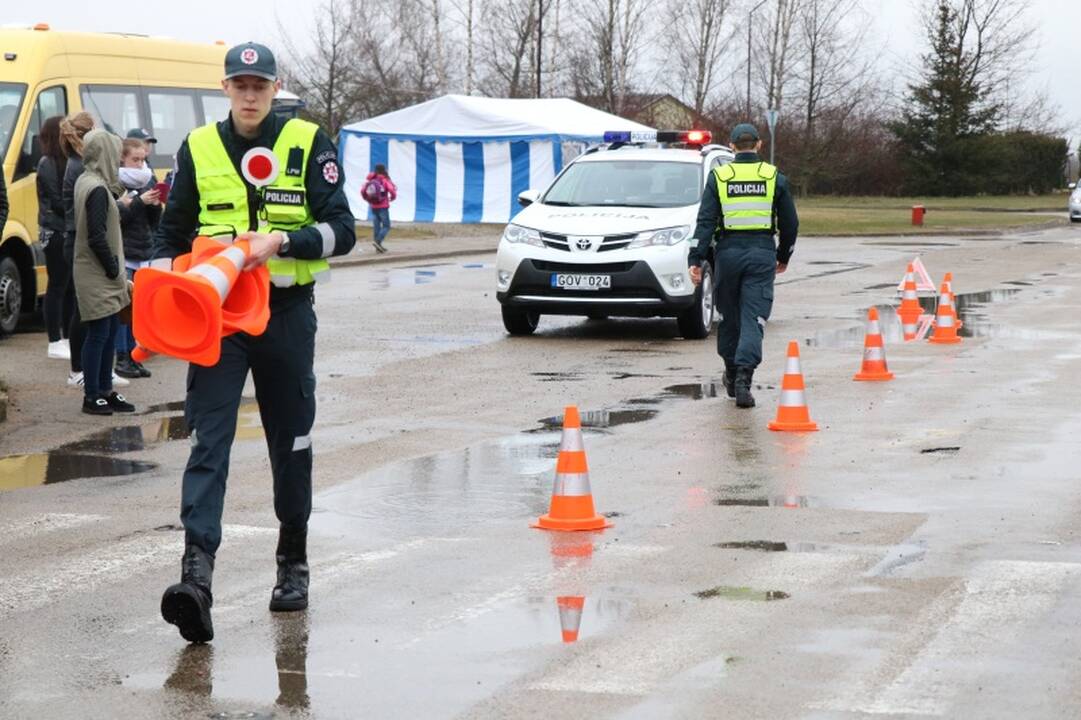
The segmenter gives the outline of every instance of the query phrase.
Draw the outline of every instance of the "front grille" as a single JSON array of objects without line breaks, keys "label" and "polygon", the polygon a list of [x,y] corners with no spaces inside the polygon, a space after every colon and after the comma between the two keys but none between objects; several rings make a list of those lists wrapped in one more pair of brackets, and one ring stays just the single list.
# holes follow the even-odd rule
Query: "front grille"
[{"label": "front grille", "polygon": [[543,233],[542,231],[541,236],[542,241],[547,248],[569,252],[570,248],[567,236],[551,233]]},{"label": "front grille", "polygon": [[553,262],[540,260],[532,260],[534,268],[540,271],[547,272],[576,273],[602,273],[607,274],[628,272],[636,265],[635,261],[616,263],[586,263],[580,264]]},{"label": "front grille", "polygon": [[633,234],[624,234],[620,235],[605,236],[602,241],[597,251],[601,252],[625,249],[634,239],[637,235]]}]

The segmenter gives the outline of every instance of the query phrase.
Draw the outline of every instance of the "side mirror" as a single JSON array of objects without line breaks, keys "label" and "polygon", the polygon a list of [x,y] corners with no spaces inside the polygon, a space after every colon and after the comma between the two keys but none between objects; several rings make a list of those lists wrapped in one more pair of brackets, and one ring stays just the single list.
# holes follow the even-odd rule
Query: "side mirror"
[{"label": "side mirror", "polygon": [[537,201],[540,195],[540,191],[531,189],[522,192],[518,196],[518,202],[521,207],[527,207]]}]

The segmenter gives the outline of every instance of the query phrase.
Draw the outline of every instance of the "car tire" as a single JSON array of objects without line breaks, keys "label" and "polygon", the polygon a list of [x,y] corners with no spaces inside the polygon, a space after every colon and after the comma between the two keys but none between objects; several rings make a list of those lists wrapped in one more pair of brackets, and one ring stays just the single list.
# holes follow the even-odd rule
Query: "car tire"
[{"label": "car tire", "polygon": [[502,317],[504,326],[507,332],[513,336],[525,336],[532,335],[537,328],[540,316],[539,312],[520,310],[502,306]]},{"label": "car tire", "polygon": [[702,280],[695,293],[693,306],[678,316],[677,320],[680,334],[684,339],[693,340],[703,339],[709,336],[712,326],[714,314],[712,269],[709,263],[702,263]]},{"label": "car tire", "polygon": [[12,334],[17,327],[22,309],[22,281],[18,266],[11,257],[0,257],[0,335]]}]

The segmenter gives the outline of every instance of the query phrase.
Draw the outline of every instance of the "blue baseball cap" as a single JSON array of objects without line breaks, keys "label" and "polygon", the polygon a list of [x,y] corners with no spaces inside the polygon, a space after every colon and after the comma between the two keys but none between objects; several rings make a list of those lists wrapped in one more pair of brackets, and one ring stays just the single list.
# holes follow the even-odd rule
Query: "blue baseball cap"
[{"label": "blue baseball cap", "polygon": [[751,123],[740,123],[733,128],[730,137],[731,142],[737,142],[756,141],[760,140],[760,136],[756,128]]},{"label": "blue baseball cap", "polygon": [[225,79],[247,75],[258,77],[273,81],[277,79],[277,70],[275,57],[268,47],[251,41],[232,47],[225,56]]}]

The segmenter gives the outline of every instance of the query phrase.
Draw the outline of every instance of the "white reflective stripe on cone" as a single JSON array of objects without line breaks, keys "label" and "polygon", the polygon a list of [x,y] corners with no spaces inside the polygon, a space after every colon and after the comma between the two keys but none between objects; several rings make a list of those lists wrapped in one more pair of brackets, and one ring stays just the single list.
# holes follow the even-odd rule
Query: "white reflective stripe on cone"
[{"label": "white reflective stripe on cone", "polygon": [[233,245],[236,239],[232,233],[225,233],[227,234],[207,236],[210,238],[227,245]]},{"label": "white reflective stripe on cone", "polygon": [[783,390],[780,399],[780,406],[787,407],[800,407],[805,406],[805,402],[804,391],[800,390]]},{"label": "white reflective stripe on cone", "polygon": [[190,269],[189,273],[201,276],[210,282],[214,287],[223,303],[229,292],[230,288],[228,278],[223,271],[211,264],[201,264]]},{"label": "white reflective stripe on cone", "polygon": [[918,300],[917,294],[915,290],[910,290],[906,289],[903,296],[904,299],[913,299]]},{"label": "white reflective stripe on cone", "polygon": [[591,495],[589,477],[588,473],[571,474],[567,473],[562,474],[557,473],[555,479],[552,494],[558,496],[584,496]]},{"label": "white reflective stripe on cone", "polygon": [[228,259],[234,266],[238,270],[242,269],[246,261],[246,257],[243,251],[237,247],[230,247],[220,252],[219,256]]},{"label": "white reflective stripe on cone", "polygon": [[880,335],[881,333],[879,321],[875,320],[876,321],[870,321],[868,325],[868,335]]},{"label": "white reflective stripe on cone", "polygon": [[173,260],[169,258],[159,258],[151,261],[149,267],[156,269],[165,270],[167,271],[172,269]]},{"label": "white reflective stripe on cone", "polygon": [[944,328],[949,328],[954,326],[954,319],[952,315],[948,314],[940,314],[936,320],[936,326]]},{"label": "white reflective stripe on cone", "polygon": [[864,360],[871,360],[878,361],[885,359],[881,347],[865,347],[864,354]]},{"label": "white reflective stripe on cone", "polygon": [[584,451],[584,445],[581,430],[576,429],[567,429],[563,431],[560,451]]},{"label": "white reflective stripe on cone", "polygon": [[296,452],[309,449],[313,446],[310,434],[305,436],[299,436],[294,439],[293,452]]},{"label": "white reflective stripe on cone", "polygon": [[327,223],[319,223],[315,226],[318,230],[323,242],[322,258],[327,258],[333,255],[336,245],[336,237],[333,228]]},{"label": "white reflective stripe on cone", "polygon": [[787,357],[786,364],[785,374],[790,375],[794,375],[801,374],[799,359],[798,357]]},{"label": "white reflective stripe on cone", "polygon": [[583,610],[565,607],[561,605],[559,608],[559,614],[562,630],[577,632],[580,626],[582,614]]},{"label": "white reflective stripe on cone", "polygon": [[285,288],[290,287],[295,284],[295,277],[291,275],[271,275],[271,281],[274,286]]}]

